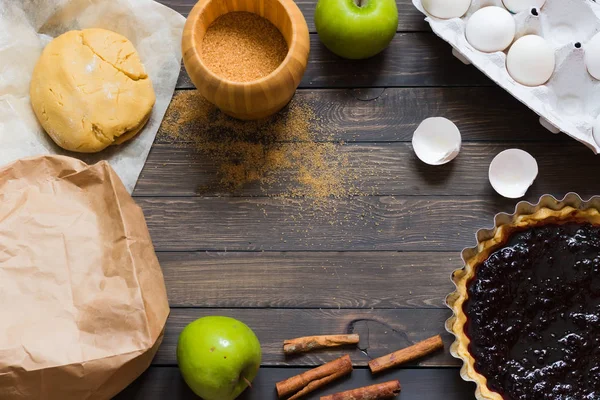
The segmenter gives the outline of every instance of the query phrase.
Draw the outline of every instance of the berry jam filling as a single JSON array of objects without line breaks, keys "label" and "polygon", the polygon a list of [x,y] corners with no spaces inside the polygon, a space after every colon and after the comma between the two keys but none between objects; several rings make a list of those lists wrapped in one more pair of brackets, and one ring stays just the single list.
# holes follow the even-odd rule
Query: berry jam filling
[{"label": "berry jam filling", "polygon": [[487,386],[507,400],[600,400],[600,227],[587,224],[568,223],[563,225],[545,225],[514,233],[505,246],[491,254],[487,260],[477,267],[476,275],[469,284],[468,299],[463,306],[467,321],[465,332],[471,340],[469,350],[475,361],[475,369],[487,379]]}]

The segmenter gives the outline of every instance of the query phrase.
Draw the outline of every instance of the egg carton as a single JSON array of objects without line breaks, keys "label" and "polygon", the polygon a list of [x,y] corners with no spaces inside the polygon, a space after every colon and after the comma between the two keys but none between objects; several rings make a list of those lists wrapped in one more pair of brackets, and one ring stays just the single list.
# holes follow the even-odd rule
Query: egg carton
[{"label": "egg carton", "polygon": [[[506,8],[503,0],[472,0],[467,12],[461,18],[441,19],[428,14],[423,5],[424,0],[413,0],[413,4],[424,14],[433,31],[453,47],[453,54],[466,64],[473,64],[495,82],[540,116],[540,123],[553,133],[563,132],[588,146],[597,155],[600,151],[600,82],[591,76],[586,66],[585,55],[586,45],[594,35],[600,31],[600,5],[591,0],[522,0],[534,5],[523,11],[516,13],[512,13],[516,28],[515,41],[520,37],[531,34],[543,37],[555,51],[555,66],[554,73],[544,85],[532,87],[522,85],[513,79],[506,69],[507,53],[510,47],[503,51],[487,53],[475,49],[467,40],[465,35],[466,25],[471,15],[483,7],[494,6]],[[450,2],[459,0],[437,0]],[[599,126],[594,131],[594,125]]]}]

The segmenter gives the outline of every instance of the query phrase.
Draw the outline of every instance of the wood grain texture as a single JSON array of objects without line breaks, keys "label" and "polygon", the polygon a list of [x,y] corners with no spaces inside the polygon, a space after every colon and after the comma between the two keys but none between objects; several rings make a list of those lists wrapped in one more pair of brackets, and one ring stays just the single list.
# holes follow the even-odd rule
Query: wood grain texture
[{"label": "wood grain texture", "polygon": [[[490,227],[497,212],[514,210],[515,201],[492,196],[455,198],[451,197],[416,196],[406,197],[383,196],[379,197],[358,197],[326,201],[318,205],[312,201],[274,198],[140,198],[136,200],[144,211],[155,247],[159,251],[202,251],[207,250],[226,251],[247,250],[294,251],[306,250],[315,251],[384,251],[459,251],[465,247],[474,245],[474,234],[478,229]],[[537,200],[537,196],[526,196],[528,200]]]},{"label": "wood grain texture", "polygon": [[[597,168],[598,159],[587,147],[574,141],[564,143],[465,143],[458,158],[448,165],[440,168],[426,165],[417,159],[409,143],[358,143],[338,146],[336,151],[347,159],[345,187],[351,192],[359,195],[396,196],[431,195],[450,196],[497,196],[488,182],[488,167],[494,156],[505,149],[517,147],[529,152],[536,158],[539,166],[539,176],[529,191],[529,195],[538,197],[546,193],[559,193],[566,188],[588,198],[600,192],[600,180],[590,181],[588,173]],[[297,185],[288,173],[281,173],[275,183],[267,185],[251,183],[233,192],[220,188],[218,184],[218,164],[187,144],[154,146],[133,194],[139,196],[157,196],[165,194],[169,196],[257,196],[274,195],[289,192]],[[566,163],[571,168],[563,168]],[[184,175],[188,179],[179,179]]]},{"label": "wood grain texture", "polygon": [[[175,365],[177,340],[182,329],[189,323],[198,318],[209,315],[221,315],[228,316],[241,320],[253,329],[261,343],[263,355],[261,366],[315,366],[334,360],[344,354],[350,354],[354,365],[365,366],[372,359],[409,346],[437,334],[442,334],[446,350],[437,352],[406,365],[416,367],[443,367],[460,365],[459,361],[451,356],[448,350],[453,337],[444,331],[444,322],[452,313],[447,309],[425,309],[335,310],[313,309],[212,309],[176,308],[171,310],[171,314],[168,320],[164,339],[153,362],[156,365]],[[283,341],[293,337],[334,333],[358,333],[362,339],[356,348],[327,349],[296,356],[286,357],[283,352]]]},{"label": "wood grain texture", "polygon": [[[322,135],[319,139],[354,143],[339,148],[348,156],[352,170],[358,172],[354,183],[365,195],[315,203],[305,199],[279,199],[267,197],[257,186],[248,186],[233,196],[215,197],[225,193],[198,191],[213,179],[216,166],[187,143],[171,144],[161,135],[150,156],[134,195],[144,211],[165,274],[172,310],[162,345],[151,368],[116,399],[195,399],[174,365],[177,337],[186,324],[204,315],[228,315],[248,323],[257,333],[264,349],[263,368],[253,386],[240,399],[276,399],[274,383],[338,357],[348,349],[331,349],[285,359],[281,347],[284,339],[307,335],[358,332],[363,340],[350,354],[358,368],[351,377],[306,398],[315,400],[326,394],[394,379],[402,381],[401,400],[473,400],[474,386],[459,379],[458,362],[447,353],[451,335],[443,334],[446,349],[411,365],[373,378],[365,367],[369,360],[443,332],[449,312],[443,305],[445,295],[451,291],[450,272],[460,266],[459,250],[474,243],[475,230],[491,226],[494,213],[513,210],[516,201],[498,198],[487,182],[487,166],[496,153],[508,147],[520,147],[534,154],[540,165],[540,176],[525,198],[531,202],[546,191],[560,196],[573,189],[585,196],[600,193],[595,158],[590,151],[563,135],[552,135],[539,126],[536,115],[491,82],[473,66],[465,66],[452,56],[450,46],[434,35],[410,0],[399,0],[400,30],[387,50],[372,59],[352,62],[340,59],[323,47],[316,34],[310,34],[311,55],[297,98],[311,103],[322,123],[337,127],[332,136]],[[460,157],[446,167],[430,168],[416,161],[408,143],[416,126],[428,116],[446,116],[458,124],[465,143]],[[313,33],[316,0],[297,0]],[[188,12],[196,0],[161,0],[182,13]],[[186,72],[181,74],[177,87],[184,89],[194,88]]]},{"label": "wood grain texture", "polygon": [[[430,31],[429,25],[424,20],[424,15],[419,12],[413,5],[411,0],[397,0],[397,4],[399,13],[399,20],[398,31],[405,32],[418,31],[416,32],[426,31]],[[296,3],[306,18],[310,32],[312,33],[316,32],[314,21],[314,11],[318,0],[296,0]],[[197,0],[157,0],[187,17]]]},{"label": "wood grain texture", "polygon": [[[432,33],[399,33],[394,38],[387,49],[374,57],[364,60],[346,60],[337,56],[324,47],[316,34],[310,34],[310,50],[309,63],[299,88],[393,87],[456,86],[494,86],[496,85],[472,65],[465,65],[452,55],[450,46]],[[177,85],[177,89],[190,89],[194,87],[183,67]]]},{"label": "wood grain texture", "polygon": [[[310,45],[308,29],[304,16],[293,0],[206,0],[196,4],[187,19],[183,32],[182,42],[183,62],[191,80],[206,99],[227,114],[239,119],[250,120],[264,118],[276,113],[290,101],[306,70]],[[202,60],[202,45],[204,36],[210,25],[220,16],[233,11],[253,12],[265,18],[278,28],[288,44],[288,54],[279,67],[270,74],[260,79],[250,82],[235,82],[219,76],[205,66]]]},{"label": "wood grain texture", "polygon": [[[317,120],[321,122],[322,128],[315,131],[316,139],[323,141],[329,140],[351,142],[411,141],[414,130],[423,119],[433,116],[443,116],[455,122],[460,129],[463,141],[534,141],[538,142],[573,141],[563,134],[554,135],[541,126],[535,113],[498,87],[473,87],[471,88],[387,88],[298,90],[294,101],[311,106]],[[157,138],[157,143],[169,143],[173,140],[164,129],[160,129]],[[174,96],[185,95],[185,91],[177,91]],[[176,111],[172,108],[170,114]]]},{"label": "wood grain texture", "polygon": [[[406,369],[394,370],[379,377],[373,378],[367,369],[357,369],[353,371],[352,375],[305,397],[304,400],[318,400],[321,396],[389,380],[398,379],[402,386],[401,400],[473,400],[475,387],[471,384],[461,380],[457,368],[436,369],[432,368]],[[120,394],[114,400],[164,400],[168,399],[193,400],[198,400],[185,383],[176,367],[152,367]],[[245,391],[237,400],[276,400],[275,383],[294,375],[304,372],[307,368],[262,368],[253,383],[253,388]]]},{"label": "wood grain texture", "polygon": [[450,277],[453,270],[463,266],[458,253],[394,252],[176,252],[172,253],[157,253],[163,270],[171,306],[218,308],[228,307],[307,308],[445,308],[444,301],[446,295],[454,290]]}]

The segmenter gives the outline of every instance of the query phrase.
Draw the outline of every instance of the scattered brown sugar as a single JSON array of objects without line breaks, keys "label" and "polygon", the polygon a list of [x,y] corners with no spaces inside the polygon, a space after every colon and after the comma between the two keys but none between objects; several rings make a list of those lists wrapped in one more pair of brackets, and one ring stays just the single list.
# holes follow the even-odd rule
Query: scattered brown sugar
[{"label": "scattered brown sugar", "polygon": [[288,53],[288,46],[280,31],[268,20],[256,14],[248,12],[230,12],[216,19],[208,28],[203,39],[202,50],[202,59],[206,66],[216,74],[227,79],[238,82],[246,82],[256,80],[268,75],[280,65]]},{"label": "scattered brown sugar", "polygon": [[213,186],[204,188],[203,193],[218,190],[235,191],[252,182],[259,182],[263,190],[274,196],[319,198],[338,197],[356,194],[352,186],[353,177],[348,173],[346,153],[339,151],[344,143],[329,141],[332,136],[323,130],[309,103],[296,98],[283,110],[274,116],[260,121],[240,121],[225,115],[207,101],[196,91],[183,91],[175,94],[159,131],[159,140],[179,145],[192,144],[197,151],[211,160],[217,168],[217,181]]}]

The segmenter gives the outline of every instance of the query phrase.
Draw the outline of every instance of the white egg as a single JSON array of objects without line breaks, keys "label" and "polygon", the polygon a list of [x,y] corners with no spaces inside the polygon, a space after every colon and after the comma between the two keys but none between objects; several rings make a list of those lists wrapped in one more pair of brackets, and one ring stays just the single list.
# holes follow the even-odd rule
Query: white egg
[{"label": "white egg", "polygon": [[519,149],[508,149],[498,154],[491,163],[489,169],[489,181],[496,192],[505,197],[510,198],[519,198],[523,196],[535,180],[538,174],[538,165],[535,159],[528,153]]},{"label": "white egg", "polygon": [[492,52],[503,51],[511,44],[514,39],[516,28],[515,20],[511,14],[503,8],[494,6],[482,8],[475,12],[468,20],[466,26],[466,37],[469,43],[476,49],[483,52]]},{"label": "white egg", "polygon": [[597,33],[584,46],[585,54],[585,62],[588,72],[596,79],[600,80],[600,33]]},{"label": "white egg", "polygon": [[452,160],[458,155],[461,145],[461,135],[456,125],[451,121],[442,117],[432,117],[424,120],[414,132],[412,140],[413,149],[420,160],[430,165],[442,165]]},{"label": "white egg", "polygon": [[503,0],[504,6],[510,11],[514,13],[518,13],[535,7],[540,8],[545,4],[546,0]]},{"label": "white egg", "polygon": [[526,35],[516,40],[509,50],[507,56],[507,69],[512,78],[520,84],[528,86],[538,86],[547,82],[553,74],[555,67],[555,51],[545,39],[536,35]]},{"label": "white egg", "polygon": [[428,13],[435,17],[443,19],[448,19],[462,17],[468,10],[471,4],[471,0],[422,0],[422,5]]}]

